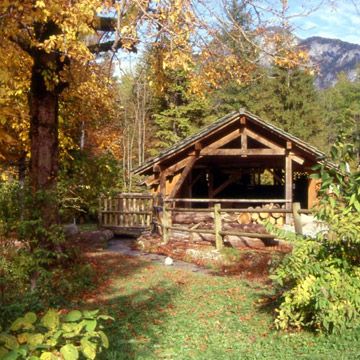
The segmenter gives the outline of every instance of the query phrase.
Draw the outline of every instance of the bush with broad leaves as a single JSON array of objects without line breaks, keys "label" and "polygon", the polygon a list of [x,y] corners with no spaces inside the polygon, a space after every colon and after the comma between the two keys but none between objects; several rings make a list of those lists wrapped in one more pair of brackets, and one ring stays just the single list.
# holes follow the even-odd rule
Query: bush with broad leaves
[{"label": "bush with broad leaves", "polygon": [[6,331],[0,332],[0,358],[6,360],[26,359],[37,360],[54,360],[58,359],[71,360],[75,360],[80,358],[93,359],[105,348],[109,346],[108,338],[102,329],[101,321],[112,320],[110,316],[98,314],[98,310],[83,310],[85,311],[73,310],[66,314],[62,314],[54,309],[49,309],[42,317],[38,317],[34,312],[28,312],[22,317],[17,318]]}]

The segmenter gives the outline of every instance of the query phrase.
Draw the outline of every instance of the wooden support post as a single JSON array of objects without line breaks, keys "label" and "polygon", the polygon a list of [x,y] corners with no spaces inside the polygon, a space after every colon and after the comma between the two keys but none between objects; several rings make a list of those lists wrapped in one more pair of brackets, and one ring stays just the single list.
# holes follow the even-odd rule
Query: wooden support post
[{"label": "wooden support post", "polygon": [[214,206],[214,224],[215,236],[216,248],[217,250],[221,250],[223,247],[224,246],[222,234],[221,235],[222,229],[221,210],[221,205],[220,203],[216,203]]},{"label": "wooden support post", "polygon": [[[247,151],[248,147],[248,140],[247,135],[245,131],[246,118],[242,119],[244,120],[243,122],[241,121],[240,129],[241,137],[241,150],[245,152]],[[240,155],[243,157],[247,157],[247,155]]]},{"label": "wooden support post", "polygon": [[300,235],[303,235],[302,224],[301,218],[301,214],[299,214],[299,209],[300,211],[301,207],[300,203],[296,202],[293,204],[292,211],[293,209],[293,216],[294,220],[295,232]]},{"label": "wooden support post", "polygon": [[160,193],[164,199],[166,196],[166,173],[163,169],[160,174],[160,190],[159,188]]},{"label": "wooden support post", "polygon": [[194,165],[198,158],[196,157],[194,157],[189,159],[187,164],[182,172],[181,176],[172,190],[170,196],[170,198],[175,198],[177,194],[187,177],[191,171]]},{"label": "wooden support post", "polygon": [[166,244],[169,242],[170,234],[170,228],[172,225],[171,212],[167,211],[166,204],[166,203],[163,204],[162,219],[162,235],[163,243]]},{"label": "wooden support post", "polygon": [[[292,207],[293,193],[293,178],[292,163],[292,159],[288,152],[285,157],[285,190],[286,208],[287,210],[291,211]],[[286,214],[286,224],[290,224],[291,218],[291,214]]]}]

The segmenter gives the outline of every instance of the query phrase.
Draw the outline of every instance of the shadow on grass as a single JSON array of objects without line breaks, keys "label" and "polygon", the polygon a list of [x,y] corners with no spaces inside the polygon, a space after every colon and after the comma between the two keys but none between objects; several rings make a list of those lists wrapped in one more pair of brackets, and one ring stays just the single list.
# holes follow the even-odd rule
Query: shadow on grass
[{"label": "shadow on grass", "polygon": [[168,312],[173,309],[172,300],[181,290],[165,282],[160,282],[154,286],[134,292],[128,295],[121,296],[117,296],[107,301],[108,313],[116,319],[107,324],[104,330],[109,337],[110,347],[99,356],[99,359],[118,360],[145,358],[157,358],[158,343],[164,330],[163,324],[168,316]]},{"label": "shadow on grass", "polygon": [[109,251],[88,251],[85,256],[94,269],[98,278],[96,289],[83,294],[80,298],[81,307],[99,309],[101,313],[107,313],[116,319],[108,323],[104,326],[104,331],[109,337],[110,347],[96,358],[102,359],[119,359],[158,358],[156,354],[159,341],[162,335],[166,318],[173,308],[172,302],[174,297],[181,291],[181,287],[175,285],[169,280],[160,281],[157,277],[154,265],[149,261],[145,261],[138,258]]}]

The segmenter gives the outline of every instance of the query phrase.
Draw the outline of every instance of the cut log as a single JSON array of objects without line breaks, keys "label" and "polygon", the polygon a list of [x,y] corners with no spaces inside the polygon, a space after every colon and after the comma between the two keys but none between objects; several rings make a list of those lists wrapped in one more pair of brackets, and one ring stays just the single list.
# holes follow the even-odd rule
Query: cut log
[{"label": "cut log", "polygon": [[238,215],[237,220],[239,224],[247,224],[251,223],[252,218],[250,214],[251,213],[240,213],[242,214]]},{"label": "cut log", "polygon": [[261,239],[245,237],[241,237],[229,235],[227,235],[224,240],[228,242],[235,248],[241,248],[245,247],[256,248],[263,248],[265,247],[265,243]]},{"label": "cut log", "polygon": [[279,226],[283,226],[285,221],[284,222],[284,217],[282,216],[277,219],[276,220],[276,225]]},{"label": "cut log", "polygon": [[273,217],[269,217],[269,219],[268,219],[271,224],[275,225],[277,223],[275,218]]},{"label": "cut log", "polygon": [[208,213],[202,213],[190,212],[184,213],[180,212],[182,213],[173,213],[172,217],[172,221],[173,223],[182,224],[196,224],[202,222],[213,222],[213,216],[210,212]]},{"label": "cut log", "polygon": [[279,213],[273,212],[275,213],[271,213],[271,216],[276,219],[280,218],[282,215],[283,214]]},{"label": "cut log", "polygon": [[260,218],[259,213],[252,213],[251,215],[252,221],[257,222],[258,222]]},{"label": "cut log", "polygon": [[196,233],[192,234],[192,241],[197,242],[202,241],[206,241],[215,243],[215,235],[211,234],[201,234]]},{"label": "cut log", "polygon": [[270,214],[270,213],[265,212],[261,212],[260,214],[259,212],[259,216],[261,220],[265,220],[269,218]]},{"label": "cut log", "polygon": [[225,222],[233,222],[237,221],[237,216],[235,215],[226,214],[222,215],[222,220]]}]

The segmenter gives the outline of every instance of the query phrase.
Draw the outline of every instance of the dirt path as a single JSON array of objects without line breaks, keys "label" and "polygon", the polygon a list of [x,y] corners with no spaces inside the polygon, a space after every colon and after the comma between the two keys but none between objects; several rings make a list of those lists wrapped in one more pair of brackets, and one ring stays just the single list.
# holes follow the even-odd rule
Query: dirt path
[{"label": "dirt path", "polygon": [[173,265],[169,266],[165,265],[165,260],[167,256],[163,255],[155,254],[131,249],[136,239],[124,238],[125,239],[114,238],[109,241],[107,250],[111,252],[120,253],[128,256],[137,257],[142,260],[149,261],[155,263],[160,264],[169,268],[181,269],[193,272],[197,272],[207,274],[212,274],[211,270],[193,264],[178,260],[173,259]]}]

